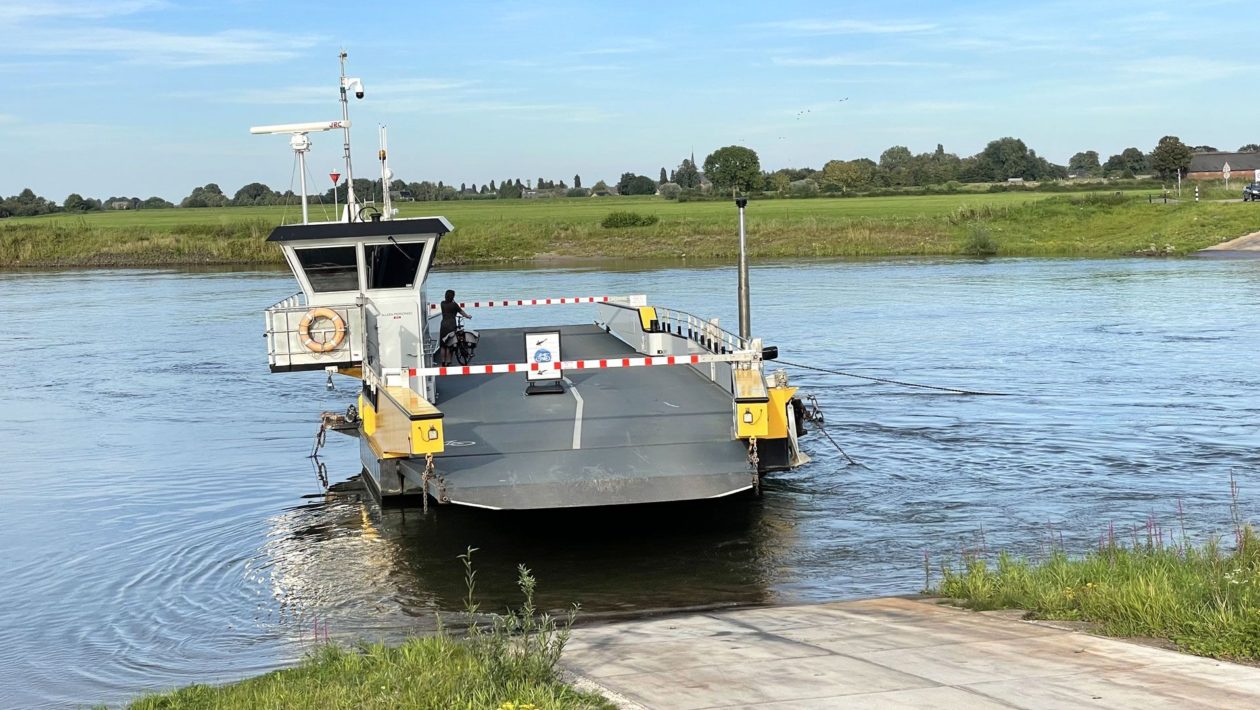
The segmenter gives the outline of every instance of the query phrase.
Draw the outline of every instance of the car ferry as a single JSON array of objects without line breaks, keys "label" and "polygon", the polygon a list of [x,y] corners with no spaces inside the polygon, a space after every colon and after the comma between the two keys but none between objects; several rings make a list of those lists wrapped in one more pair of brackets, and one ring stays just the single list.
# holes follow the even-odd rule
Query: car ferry
[{"label": "car ferry", "polygon": [[[388,201],[389,170],[382,136],[383,207],[359,205],[352,190],[336,222],[309,223],[303,193],[303,223],[277,227],[267,239],[280,247],[301,291],[265,310],[268,363],[272,372],[323,371],[360,380],[358,399],[340,428],[358,436],[364,484],[382,504],[467,506],[495,510],[545,509],[689,501],[759,493],[761,476],[807,462],[796,441],[804,431],[801,403],[783,371],[768,373],[765,365],[777,352],[746,332],[731,333],[712,320],[664,307],[641,294],[546,295],[528,299],[480,298],[461,302],[463,308],[554,308],[557,313],[586,312],[582,318],[550,327],[481,329],[474,362],[452,366],[437,365],[439,305],[428,298],[425,282],[443,240],[456,230],[444,216],[397,218]],[[347,90],[362,96],[362,82],[346,76],[342,53],[342,121],[257,127],[255,133],[287,134],[300,162],[309,148],[308,132],[340,129],[346,133],[346,173],[351,182]],[[746,288],[740,323],[746,325]]]}]

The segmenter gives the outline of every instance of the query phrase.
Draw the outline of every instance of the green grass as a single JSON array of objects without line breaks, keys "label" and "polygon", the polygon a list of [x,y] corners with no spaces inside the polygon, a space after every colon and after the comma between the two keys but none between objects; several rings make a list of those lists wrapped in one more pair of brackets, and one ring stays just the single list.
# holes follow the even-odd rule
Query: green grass
[{"label": "green grass", "polygon": [[[755,258],[779,258],[965,254],[974,250],[977,225],[990,235],[982,251],[1002,256],[1115,256],[1150,252],[1181,254],[1260,230],[1260,206],[1238,203],[1194,202],[1148,204],[1144,193],[1085,193],[1065,194],[1011,192],[882,197],[754,200],[746,211],[750,253]],[[729,201],[679,203],[652,197],[401,203],[400,216],[444,215],[457,227],[444,241],[438,259],[443,264],[480,263],[556,258],[671,259],[733,258],[737,249],[737,211]],[[263,241],[272,227],[301,214],[294,206],[251,208],[180,209],[93,213],[80,216],[53,215],[0,221],[0,267],[51,266],[214,264],[281,264],[279,250]],[[628,209],[657,222],[650,225],[611,230],[599,226],[609,213]],[[316,205],[311,218],[325,218]]]},{"label": "green grass", "polygon": [[364,644],[352,649],[324,644],[295,667],[224,686],[194,685],[170,692],[143,697],[128,706],[135,710],[181,709],[188,710],[273,708],[322,710],[332,708],[469,708],[499,710],[529,710],[590,708],[611,709],[616,707],[601,696],[578,691],[560,681],[557,669],[577,607],[561,623],[534,608],[535,579],[525,566],[518,567],[518,582],[525,600],[522,607],[494,617],[490,623],[478,622],[479,605],[475,599],[476,576],[470,547],[463,559],[468,593],[464,611],[473,621],[462,639],[443,632],[390,647],[380,644]]},{"label": "green grass", "polygon": [[964,606],[978,610],[1014,608],[1028,610],[1030,618],[1053,619],[1091,622],[1100,633],[1120,637],[1152,637],[1170,640],[1178,649],[1195,654],[1242,661],[1260,661],[1260,540],[1248,526],[1238,529],[1233,549],[1224,549],[1215,539],[1196,547],[1183,540],[1167,545],[1158,529],[1149,524],[1145,533],[1134,532],[1134,541],[1127,547],[1110,534],[1096,550],[1075,558],[1059,550],[1037,564],[1001,553],[994,564],[974,555],[957,568],[945,567],[942,583],[930,593],[955,599]]},{"label": "green grass", "polygon": [[141,698],[128,706],[134,710],[273,708],[322,710],[336,708],[500,708],[506,706],[520,710],[562,708],[615,708],[603,699],[576,691],[556,680],[522,677],[503,684],[495,679],[492,669],[465,644],[447,637],[415,638],[395,648],[375,644],[347,650],[331,644],[308,656],[298,667],[271,673],[227,686],[194,685],[170,693]]}]

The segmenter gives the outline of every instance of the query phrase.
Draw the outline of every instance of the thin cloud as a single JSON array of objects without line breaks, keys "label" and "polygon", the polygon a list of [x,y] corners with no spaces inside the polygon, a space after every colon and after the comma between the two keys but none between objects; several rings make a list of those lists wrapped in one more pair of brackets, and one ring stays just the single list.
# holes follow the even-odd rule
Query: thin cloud
[{"label": "thin cloud", "polygon": [[13,23],[45,19],[101,19],[109,17],[124,16],[163,7],[167,4],[158,0],[94,0],[90,2],[56,2],[52,0],[6,0],[0,7],[0,23]]},{"label": "thin cloud", "polygon": [[836,20],[802,19],[765,23],[762,27],[801,34],[818,35],[866,34],[875,35],[925,33],[938,29],[938,25],[920,22],[908,23],[863,21],[859,20]]},{"label": "thin cloud", "polygon": [[833,56],[796,58],[786,57],[776,57],[771,60],[776,66],[795,67],[919,67],[942,66],[938,64],[894,60],[874,59],[865,57],[846,55],[831,55]]},{"label": "thin cloud", "polygon": [[321,42],[321,38],[256,31],[232,30],[203,35],[166,33],[114,28],[94,28],[22,33],[13,38],[5,48],[11,54],[46,55],[57,56],[103,54],[115,55],[125,63],[180,67],[242,65],[286,60],[302,56],[306,50]]},{"label": "thin cloud", "polygon": [[[338,99],[338,91],[335,84],[316,86],[293,86],[278,88],[251,88],[233,91],[180,91],[169,94],[170,98],[181,99],[215,100],[228,103],[240,103],[254,105],[330,105]],[[412,78],[393,81],[367,82],[365,88],[367,93],[376,98],[406,97],[418,94],[450,92],[474,87],[476,82],[472,81],[425,78]]]},{"label": "thin cloud", "polygon": [[1245,63],[1225,61],[1181,56],[1182,57],[1158,57],[1126,62],[1120,66],[1121,71],[1134,77],[1142,77],[1154,82],[1166,84],[1196,83],[1233,77],[1254,71],[1254,66]]}]

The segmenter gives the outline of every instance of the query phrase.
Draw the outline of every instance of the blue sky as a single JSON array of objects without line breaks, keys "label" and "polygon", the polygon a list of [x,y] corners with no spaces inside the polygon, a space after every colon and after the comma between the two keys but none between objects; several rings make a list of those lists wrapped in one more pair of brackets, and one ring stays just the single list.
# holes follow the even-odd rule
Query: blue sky
[{"label": "blue sky", "polygon": [[[1065,163],[1077,150],[1097,150],[1103,159],[1132,145],[1149,152],[1163,134],[1228,150],[1260,140],[1256,7],[1246,2],[1021,2],[877,3],[835,2],[409,2],[372,16],[373,3],[139,0],[3,0],[0,4],[0,77],[8,88],[0,102],[0,136],[4,137],[0,195],[28,188],[59,202],[68,194],[184,197],[197,185],[216,181],[228,194],[256,179],[280,190],[290,187],[292,162],[284,137],[248,135],[249,125],[337,119],[337,51],[349,51],[349,73],[365,80],[367,97],[351,104],[357,176],[374,175],[378,124],[389,126],[391,167],[402,179],[478,183],[506,178],[614,181],[626,170],[655,177],[694,150],[698,160],[723,145],[742,144],[757,150],[764,169],[821,165],[830,159],[876,158],[891,145],[972,155],[995,137],[1016,136],[1053,162]],[[324,189],[327,171],[339,165],[340,136],[315,133],[309,169]]]}]

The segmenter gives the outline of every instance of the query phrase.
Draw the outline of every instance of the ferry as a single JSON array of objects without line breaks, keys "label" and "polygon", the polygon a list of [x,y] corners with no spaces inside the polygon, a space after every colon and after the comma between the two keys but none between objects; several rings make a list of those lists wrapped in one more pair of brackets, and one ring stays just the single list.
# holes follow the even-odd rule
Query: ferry
[{"label": "ferry", "polygon": [[[526,510],[666,503],[759,494],[763,475],[807,463],[797,441],[804,432],[804,407],[783,371],[766,371],[777,350],[748,333],[747,261],[740,250],[740,334],[723,329],[717,321],[666,307],[641,294],[543,294],[535,298],[478,297],[460,302],[462,309],[547,308],[576,319],[543,328],[495,328],[465,333],[477,348],[461,353],[461,365],[439,363],[440,304],[429,298],[425,283],[442,242],[457,229],[443,216],[398,218],[390,202],[388,157],[381,129],[382,205],[359,203],[353,191],[348,92],[363,98],[363,82],[345,75],[345,52],[341,53],[341,120],[254,127],[253,134],[288,134],[302,174],[302,223],[278,226],[267,239],[280,247],[301,291],[264,311],[268,364],[272,372],[322,371],[359,380],[357,400],[343,416],[324,416],[324,424],[358,437],[364,485],[382,505],[454,505],[493,510]],[[309,222],[305,184],[305,154],[310,150],[309,132],[343,130],[345,174],[351,190],[333,222]],[[744,202],[739,203],[741,248]]]}]

